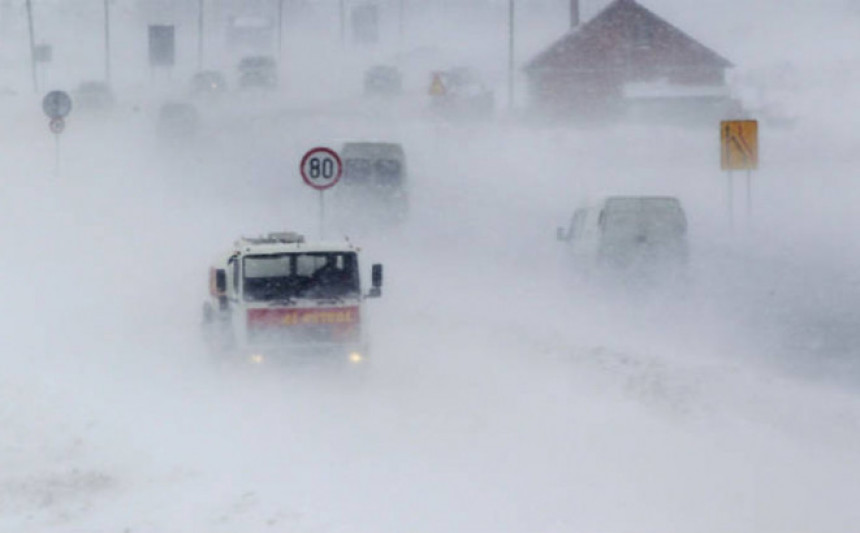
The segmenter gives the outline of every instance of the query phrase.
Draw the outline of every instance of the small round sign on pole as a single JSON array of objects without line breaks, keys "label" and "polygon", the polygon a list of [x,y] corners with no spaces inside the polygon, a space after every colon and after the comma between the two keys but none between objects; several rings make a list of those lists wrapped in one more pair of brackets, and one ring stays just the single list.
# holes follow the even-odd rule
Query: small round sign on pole
[{"label": "small round sign on pole", "polygon": [[320,205],[319,211],[320,215],[320,238],[324,236],[325,205],[324,198],[324,191],[336,185],[339,181],[343,172],[342,160],[334,150],[324,147],[317,147],[308,151],[303,157],[300,164],[300,171],[305,184],[319,191]]},{"label": "small round sign on pole", "polygon": [[342,161],[338,155],[334,150],[323,147],[317,147],[307,152],[302,159],[300,167],[302,178],[307,185],[315,189],[322,191],[332,187],[337,184],[342,175],[343,169]]},{"label": "small round sign on pole", "polygon": [[62,91],[51,91],[43,97],[42,105],[43,111],[50,119],[65,118],[72,111],[72,101],[69,95]]},{"label": "small round sign on pole", "polygon": [[50,131],[56,135],[62,134],[65,129],[65,119],[57,117],[59,118],[54,118],[50,120],[49,125]]},{"label": "small round sign on pole", "polygon": [[72,101],[70,96],[66,92],[54,90],[46,94],[42,101],[42,108],[47,117],[50,119],[49,126],[50,131],[55,135],[55,175],[60,176],[60,135],[65,129],[65,119],[72,110]]}]

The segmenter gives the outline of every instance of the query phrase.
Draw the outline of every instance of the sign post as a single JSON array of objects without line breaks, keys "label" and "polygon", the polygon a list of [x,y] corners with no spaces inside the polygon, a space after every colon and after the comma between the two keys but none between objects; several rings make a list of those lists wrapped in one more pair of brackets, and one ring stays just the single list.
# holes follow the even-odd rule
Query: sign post
[{"label": "sign post", "polygon": [[721,169],[728,172],[727,190],[729,215],[732,226],[734,222],[734,202],[733,171],[738,170],[746,171],[746,200],[747,218],[751,221],[752,213],[752,171],[758,169],[759,157],[758,124],[757,120],[734,120],[721,122]]},{"label": "sign post", "polygon": [[175,27],[172,25],[150,25],[148,28],[148,57],[152,76],[154,79],[154,72],[156,67],[165,67],[171,70],[175,63]]},{"label": "sign post", "polygon": [[72,101],[68,94],[62,91],[51,91],[43,97],[42,105],[43,111],[50,120],[49,124],[49,128],[55,137],[55,175],[60,176],[60,135],[65,129],[65,117],[72,111]]},{"label": "sign post", "polygon": [[343,172],[342,160],[334,150],[324,147],[317,147],[308,151],[303,157],[300,164],[300,171],[305,184],[319,191],[320,238],[324,238],[325,203],[324,198],[324,191],[336,185],[339,181]]}]

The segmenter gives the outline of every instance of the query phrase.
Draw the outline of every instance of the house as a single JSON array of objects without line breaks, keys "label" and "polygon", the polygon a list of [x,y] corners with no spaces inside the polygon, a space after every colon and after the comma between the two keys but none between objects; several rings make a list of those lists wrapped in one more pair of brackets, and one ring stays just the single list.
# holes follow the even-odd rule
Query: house
[{"label": "house", "polygon": [[602,119],[623,118],[672,119],[693,116],[714,116],[721,118],[736,112],[737,104],[730,98],[725,73],[733,64],[633,0],[616,0],[584,25],[573,29],[529,62],[525,67],[532,104],[538,109],[556,116],[565,115],[581,118]]}]

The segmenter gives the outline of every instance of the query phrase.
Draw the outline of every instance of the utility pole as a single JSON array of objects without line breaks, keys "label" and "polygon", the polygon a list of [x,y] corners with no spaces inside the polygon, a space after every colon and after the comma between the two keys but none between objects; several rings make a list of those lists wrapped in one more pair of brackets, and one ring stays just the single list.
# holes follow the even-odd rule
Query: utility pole
[{"label": "utility pole", "polygon": [[110,17],[109,4],[110,0],[104,0],[104,35],[105,43],[104,41],[105,55],[105,81],[109,84],[111,80],[111,62],[110,39]]},{"label": "utility pole", "polygon": [[515,32],[515,9],[514,0],[509,0],[509,49],[508,82],[509,105],[509,109],[513,110],[514,104],[514,77],[515,49],[515,42],[514,38]]},{"label": "utility pole", "polygon": [[198,5],[198,66],[198,70],[202,70],[203,66],[203,52],[204,30],[204,0],[199,0]]},{"label": "utility pole", "polygon": [[346,40],[346,11],[345,0],[339,0],[340,22],[340,38],[341,46],[345,46]]},{"label": "utility pole", "polygon": [[26,0],[26,6],[28,21],[30,54],[32,75],[34,88],[34,92],[39,92],[36,60],[35,53],[35,42],[32,6],[31,0]]},{"label": "utility pole", "polygon": [[284,0],[278,0],[278,6],[277,29],[278,57],[279,61],[281,60],[283,47],[283,20]]},{"label": "utility pole", "polygon": [[399,43],[402,51],[404,45],[405,27],[405,0],[399,0]]}]

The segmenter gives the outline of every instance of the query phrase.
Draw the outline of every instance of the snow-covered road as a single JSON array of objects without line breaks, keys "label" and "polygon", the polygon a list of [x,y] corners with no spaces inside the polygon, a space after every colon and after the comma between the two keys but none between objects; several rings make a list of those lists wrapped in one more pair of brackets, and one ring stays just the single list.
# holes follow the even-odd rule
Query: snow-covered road
[{"label": "snow-covered road", "polygon": [[[23,151],[7,153],[2,224],[3,336],[0,425],[0,531],[667,531],[845,531],[859,519],[850,499],[858,487],[860,413],[856,384],[833,366],[853,369],[857,346],[850,341],[821,365],[821,354],[798,342],[810,328],[824,341],[854,332],[822,314],[860,302],[849,265],[858,255],[842,248],[843,262],[828,261],[836,243],[819,238],[829,226],[790,216],[793,198],[767,205],[781,177],[763,172],[756,189],[762,203],[752,235],[728,234],[723,218],[722,176],[715,170],[711,131],[629,128],[592,132],[499,124],[443,125],[418,116],[406,121],[368,121],[359,113],[353,118],[309,117],[231,122],[231,131],[207,130],[201,141],[184,148],[161,146],[151,138],[147,120],[100,123],[81,119],[63,139],[63,176],[53,178],[50,139],[39,129],[15,139]],[[413,216],[404,228],[353,236],[388,272],[384,298],[373,303],[374,364],[362,378],[273,371],[235,374],[209,365],[198,339],[198,317],[208,259],[236,235],[286,227],[315,232],[315,203],[295,174],[296,155],[313,144],[365,138],[395,138],[405,143],[414,177]],[[619,191],[671,193],[683,198],[692,222],[695,274],[686,290],[627,294],[575,280],[552,234],[584,196]],[[845,195],[820,195],[828,212],[857,190],[842,182]],[[774,154],[792,137],[773,131]]]}]

